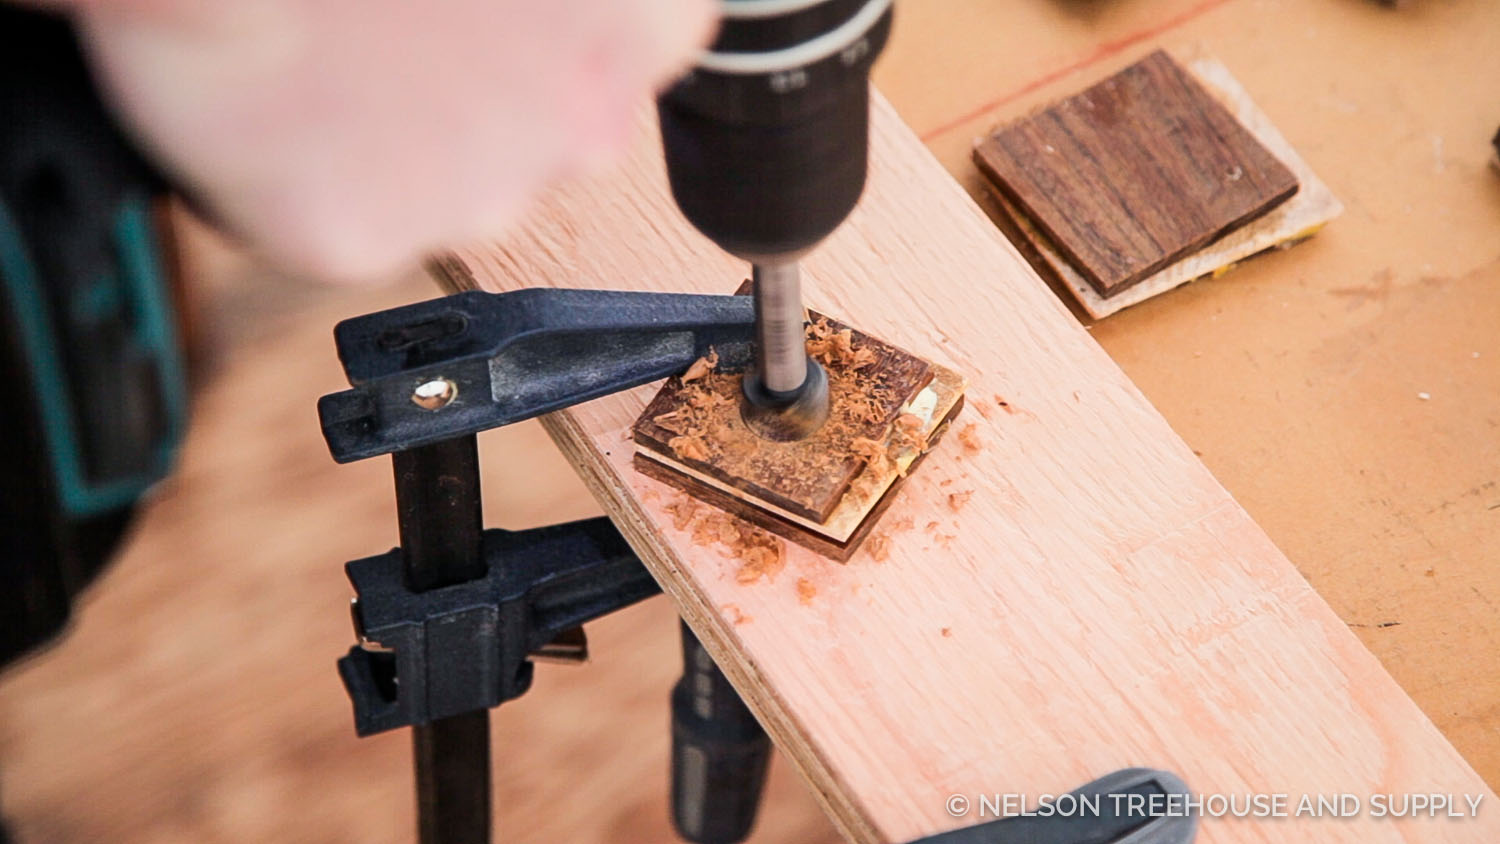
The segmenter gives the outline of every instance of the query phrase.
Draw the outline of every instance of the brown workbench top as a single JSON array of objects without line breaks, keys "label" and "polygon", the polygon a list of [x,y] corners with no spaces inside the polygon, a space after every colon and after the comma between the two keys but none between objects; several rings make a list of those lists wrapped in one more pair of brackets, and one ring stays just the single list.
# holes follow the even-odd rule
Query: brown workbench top
[{"label": "brown workbench top", "polygon": [[1107,75],[1160,46],[1206,52],[1221,59],[1347,207],[1346,213],[1305,245],[1251,260],[1219,280],[1196,283],[1110,317],[1093,326],[1093,335],[1489,783],[1500,783],[1500,377],[1500,176],[1487,166],[1500,109],[1500,3],[1415,1],[1398,10],[1359,0],[1185,0],[993,3],[986,0],[931,0],[900,5],[896,36],[876,72],[879,86],[943,164],[989,212],[996,211],[968,154],[975,136]]}]

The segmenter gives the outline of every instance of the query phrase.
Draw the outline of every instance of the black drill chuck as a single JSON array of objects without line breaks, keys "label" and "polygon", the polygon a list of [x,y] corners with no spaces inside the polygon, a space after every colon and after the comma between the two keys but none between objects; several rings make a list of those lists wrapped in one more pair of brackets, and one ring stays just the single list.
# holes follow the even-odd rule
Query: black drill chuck
[{"label": "black drill chuck", "polygon": [[891,20],[891,0],[811,0],[802,4],[764,0],[722,0],[724,19],[720,34],[695,69],[659,98],[658,107],[669,179],[675,200],[688,219],[721,248],[753,262],[794,259],[831,233],[849,214],[862,192],[866,177],[869,123],[868,78],[871,65],[887,41]]}]

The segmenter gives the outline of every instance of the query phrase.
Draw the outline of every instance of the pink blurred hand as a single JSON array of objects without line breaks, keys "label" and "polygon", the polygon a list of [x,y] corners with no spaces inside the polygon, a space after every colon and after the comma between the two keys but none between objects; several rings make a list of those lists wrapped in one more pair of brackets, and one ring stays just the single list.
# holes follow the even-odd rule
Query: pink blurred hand
[{"label": "pink blurred hand", "polygon": [[360,279],[383,276],[437,245],[502,232],[536,190],[573,168],[612,152],[624,141],[633,109],[651,88],[682,68],[712,31],[712,8],[707,0],[63,0],[76,11],[102,82],[139,138],[182,182],[195,190],[228,227],[283,264],[329,278]]}]

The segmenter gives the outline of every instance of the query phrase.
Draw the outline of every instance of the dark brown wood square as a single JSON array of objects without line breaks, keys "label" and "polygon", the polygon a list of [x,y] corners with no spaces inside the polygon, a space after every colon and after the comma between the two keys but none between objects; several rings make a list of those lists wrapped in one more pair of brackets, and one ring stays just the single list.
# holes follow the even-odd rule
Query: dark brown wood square
[{"label": "dark brown wood square", "polygon": [[775,442],[759,437],[740,418],[741,374],[715,372],[702,374],[685,384],[681,377],[670,378],[640,416],[633,429],[634,442],[741,491],[751,497],[817,523],[824,523],[868,462],[859,452],[856,440],[886,440],[901,407],[932,379],[929,363],[918,357],[814,312],[809,312],[811,349],[828,372],[831,407],[829,420],[813,436],[793,442]]},{"label": "dark brown wood square", "polygon": [[1298,191],[1297,178],[1166,53],[1159,51],[1080,93],[1002,128],[975,148],[975,162],[1005,196],[1019,208],[1102,296],[1113,295],[1275,207]]}]

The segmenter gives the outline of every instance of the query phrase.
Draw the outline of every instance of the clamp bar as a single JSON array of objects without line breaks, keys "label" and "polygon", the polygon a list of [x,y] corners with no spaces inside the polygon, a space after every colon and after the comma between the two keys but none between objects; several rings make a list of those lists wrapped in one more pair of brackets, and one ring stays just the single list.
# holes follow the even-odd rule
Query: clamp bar
[{"label": "clamp bar", "polygon": [[[485,575],[486,560],[481,552],[482,521],[476,436],[469,435],[407,451],[393,456],[401,548],[394,552],[402,581],[411,594],[420,595],[470,582]],[[421,844],[487,844],[491,839],[490,731],[488,708],[472,708],[445,713],[446,717],[415,726],[412,739]]]},{"label": "clamp bar", "polygon": [[682,372],[712,348],[726,369],[748,366],[752,353],[755,317],[750,297],[534,288],[499,294],[471,291],[344,320],[334,329],[338,353],[353,389],[321,397],[318,407],[323,430],[334,459],[341,463],[411,448],[516,422]]},{"label": "clamp bar", "polygon": [[1013,816],[923,838],[910,844],[1188,844],[1195,839],[1198,818],[1190,813],[1154,814],[1170,795],[1189,795],[1188,787],[1179,777],[1167,771],[1142,768],[1132,768],[1116,771],[1070,792],[1073,801],[1053,801],[1055,812]]}]

